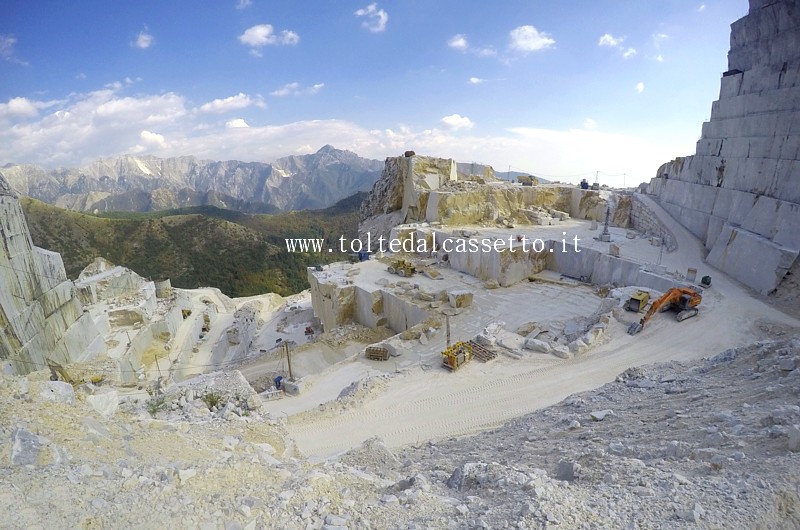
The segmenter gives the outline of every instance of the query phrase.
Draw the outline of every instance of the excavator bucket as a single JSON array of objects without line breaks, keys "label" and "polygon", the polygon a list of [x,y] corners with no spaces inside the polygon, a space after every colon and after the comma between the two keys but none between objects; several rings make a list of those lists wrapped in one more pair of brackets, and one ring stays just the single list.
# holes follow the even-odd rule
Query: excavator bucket
[{"label": "excavator bucket", "polygon": [[637,321],[631,324],[626,332],[630,335],[634,335],[641,331],[643,327],[641,323]]}]

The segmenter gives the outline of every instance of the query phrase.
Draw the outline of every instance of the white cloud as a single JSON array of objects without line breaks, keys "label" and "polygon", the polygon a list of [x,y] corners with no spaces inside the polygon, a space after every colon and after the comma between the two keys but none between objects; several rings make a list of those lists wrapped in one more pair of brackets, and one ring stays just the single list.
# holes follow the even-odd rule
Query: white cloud
[{"label": "white cloud", "polygon": [[656,49],[660,49],[661,43],[668,39],[669,39],[669,35],[664,33],[657,33],[652,35],[653,44]]},{"label": "white cloud", "polygon": [[663,62],[664,61],[664,57],[663,56],[659,54],[660,55],[656,56],[655,60],[659,62]]},{"label": "white cloud", "polygon": [[533,26],[529,25],[524,25],[511,30],[510,35],[511,42],[510,45],[511,49],[524,52],[536,51],[552,47],[556,42],[548,33],[540,32]]},{"label": "white cloud", "polygon": [[637,54],[637,50],[632,47],[623,48],[622,45],[626,38],[624,37],[616,37],[609,33],[606,33],[601,36],[598,42],[598,46],[619,49],[624,59],[629,59],[633,57]]},{"label": "white cloud", "polygon": [[697,8],[697,12],[701,12],[705,11],[706,7],[706,5],[704,4],[702,4]]},{"label": "white cloud", "polygon": [[645,87],[643,82],[640,82],[635,85],[635,89],[638,93],[642,93],[644,91]]},{"label": "white cloud", "polygon": [[252,105],[262,108],[266,106],[260,97],[253,98],[243,93],[242,93],[222,99],[216,99],[200,106],[198,110],[201,112],[214,113],[221,113],[246,108]]},{"label": "white cloud", "polygon": [[132,46],[141,49],[146,49],[152,46],[154,42],[154,37],[147,32],[146,26],[145,29],[139,33],[136,39],[132,44]]},{"label": "white cloud", "polygon": [[242,44],[250,46],[254,55],[259,56],[262,54],[256,49],[269,45],[295,45],[299,42],[300,38],[296,32],[289,30],[283,30],[278,34],[274,33],[274,29],[272,25],[268,24],[259,24],[249,28],[237,38]]},{"label": "white cloud", "polygon": [[236,7],[237,10],[242,10],[247,8],[251,6],[252,4],[252,0],[239,0]]},{"label": "white cloud", "polygon": [[447,127],[452,130],[457,130],[464,129],[468,130],[474,127],[474,124],[468,117],[457,114],[451,114],[453,115],[446,116],[441,119],[441,123]]},{"label": "white cloud", "polygon": [[298,82],[291,82],[270,93],[271,96],[279,97],[283,97],[291,95],[312,95],[316,94],[324,87],[324,83],[315,84],[309,87],[303,88],[301,86]]},{"label": "white cloud", "polygon": [[371,131],[353,122],[338,120],[311,120],[246,127],[245,116],[220,122],[213,114],[193,112],[182,95],[173,93],[126,96],[123,92],[131,88],[115,83],[96,91],[70,95],[67,99],[54,102],[30,100],[30,104],[39,109],[38,115],[23,114],[10,126],[0,126],[0,166],[9,163],[28,163],[48,167],[79,167],[99,158],[126,153],[151,154],[164,157],[188,155],[217,160],[269,161],[298,152],[311,152],[310,146],[333,145],[375,159],[401,155],[409,147],[422,154],[490,164],[497,168],[517,167],[547,177],[604,171],[615,174],[627,173],[629,182],[649,180],[664,161],[694,150],[694,134],[689,134],[685,143],[670,142],[655,137],[651,140],[602,132],[597,129],[584,129],[558,130],[517,127],[489,135],[477,135],[466,128],[472,121],[460,115],[452,115],[424,130],[397,126]]},{"label": "white cloud", "polygon": [[152,145],[156,147],[163,148],[167,147],[167,144],[163,135],[149,131],[143,130],[140,134],[140,139],[146,144]]},{"label": "white cloud", "polygon": [[385,31],[388,20],[388,15],[386,11],[377,7],[377,3],[372,3],[366,7],[355,11],[354,15],[357,17],[365,17],[365,19],[362,23],[362,26],[372,32],[376,33]]},{"label": "white cloud", "polygon": [[583,128],[588,130],[592,130],[597,129],[598,125],[598,124],[594,119],[590,118],[586,118],[583,123]]},{"label": "white cloud", "polygon": [[0,118],[15,118],[32,117],[38,115],[38,107],[35,102],[23,97],[11,98],[7,103],[0,104]]},{"label": "white cloud", "polygon": [[25,66],[29,66],[29,63],[21,60],[17,57],[14,47],[17,41],[16,37],[12,35],[0,34],[0,59],[13,63]]},{"label": "white cloud", "polygon": [[619,47],[625,39],[625,37],[615,37],[607,32],[599,39],[598,46],[605,47]]},{"label": "white cloud", "polygon": [[468,48],[468,43],[465,35],[461,34],[457,34],[448,40],[448,46],[457,50],[466,51]]},{"label": "white cloud", "polygon": [[282,30],[279,39],[279,43],[286,45],[295,45],[299,43],[300,37],[296,32],[289,30]]},{"label": "white cloud", "polygon": [[17,41],[16,37],[10,35],[6,35],[0,34],[0,56],[4,59],[9,60],[14,54],[14,46]]},{"label": "white cloud", "polygon": [[485,82],[486,80],[481,78],[475,77],[471,77],[468,79],[468,83],[471,84],[475,85],[480,84]]},{"label": "white cloud", "polygon": [[244,128],[248,128],[250,127],[245,120],[240,118],[237,118],[226,122],[225,126],[227,129]]}]

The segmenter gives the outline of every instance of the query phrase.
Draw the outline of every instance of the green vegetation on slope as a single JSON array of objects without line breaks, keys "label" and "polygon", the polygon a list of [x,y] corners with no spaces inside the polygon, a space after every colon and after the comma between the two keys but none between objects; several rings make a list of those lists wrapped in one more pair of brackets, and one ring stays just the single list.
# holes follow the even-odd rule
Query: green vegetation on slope
[{"label": "green vegetation on slope", "polygon": [[[271,215],[251,215],[207,206],[168,211],[137,214],[128,212],[96,216],[66,210],[25,197],[20,198],[35,245],[61,254],[69,277],[76,278],[82,269],[98,257],[104,257],[115,264],[125,266],[145,277],[156,279],[169,278],[174,286],[185,288],[212,286],[235,298],[270,292],[286,295],[298,292],[308,287],[306,267],[345,258],[338,250],[338,237],[355,238],[357,233],[358,207],[364,194],[358,194],[324,210],[291,212]],[[325,238],[327,247],[335,248],[333,253],[291,253],[286,250],[285,238]]]}]

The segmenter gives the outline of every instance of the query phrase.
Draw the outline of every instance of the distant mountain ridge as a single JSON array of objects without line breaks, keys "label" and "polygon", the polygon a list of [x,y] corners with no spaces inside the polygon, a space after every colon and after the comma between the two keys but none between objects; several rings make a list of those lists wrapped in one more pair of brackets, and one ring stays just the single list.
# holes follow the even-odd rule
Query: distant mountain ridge
[{"label": "distant mountain ridge", "polygon": [[379,176],[384,162],[362,158],[352,152],[326,145],[315,153],[281,158],[271,163],[200,160],[192,156],[166,158],[126,155],[101,159],[81,168],[62,168],[47,170],[31,165],[7,165],[0,169],[0,173],[17,193],[67,209],[89,212],[116,211],[133,211],[144,212],[207,205],[253,213],[325,208],[360,191],[368,191]]}]

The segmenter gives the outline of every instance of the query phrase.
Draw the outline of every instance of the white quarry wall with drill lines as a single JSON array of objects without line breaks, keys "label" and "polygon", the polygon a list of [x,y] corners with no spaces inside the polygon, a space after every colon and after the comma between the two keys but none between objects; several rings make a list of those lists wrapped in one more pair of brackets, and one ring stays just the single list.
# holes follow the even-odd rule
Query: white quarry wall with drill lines
[{"label": "white quarry wall with drill lines", "polygon": [[709,252],[707,259],[709,263],[763,294],[774,291],[800,254],[800,4],[789,0],[750,0],[750,13],[732,25],[728,72],[723,73],[719,100],[713,102],[710,121],[704,123],[694,156],[679,158],[662,166],[647,188],[647,193],[657,196],[664,208],[704,243]]},{"label": "white quarry wall with drill lines", "polygon": [[62,260],[59,254],[35,247],[32,243],[20,202],[0,176],[0,283],[0,359],[4,370],[22,374],[46,368],[46,360],[51,359],[62,364],[90,359],[106,351],[104,340],[88,313],[84,313],[82,304],[74,294],[73,283],[67,279]]}]

